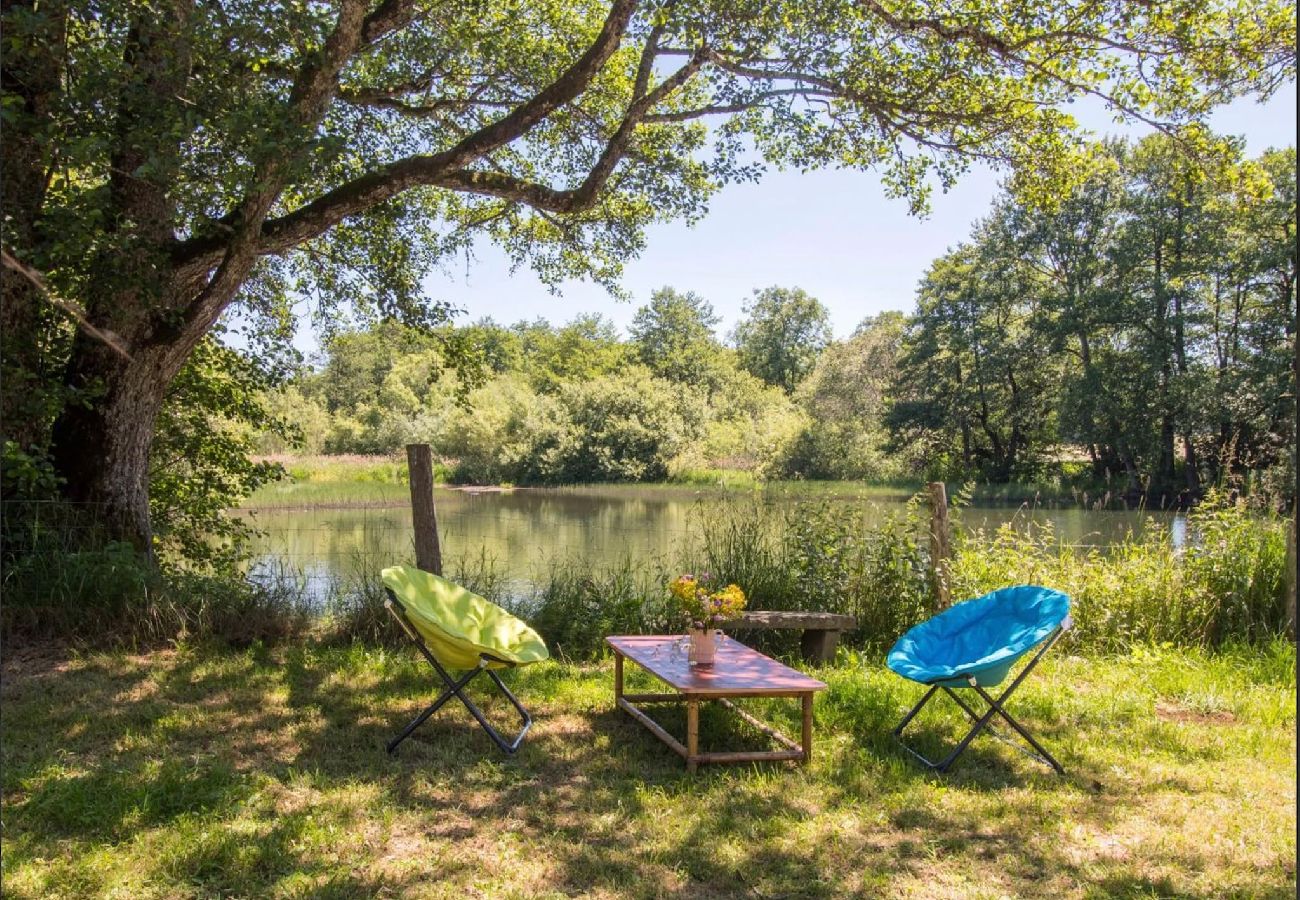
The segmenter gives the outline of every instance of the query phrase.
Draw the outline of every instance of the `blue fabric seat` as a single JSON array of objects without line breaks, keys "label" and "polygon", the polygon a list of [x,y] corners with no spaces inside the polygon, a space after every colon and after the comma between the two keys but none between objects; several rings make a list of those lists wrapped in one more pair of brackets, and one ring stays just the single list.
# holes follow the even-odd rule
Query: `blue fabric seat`
[{"label": "blue fabric seat", "polygon": [[966,688],[972,675],[981,686],[994,686],[1003,681],[1017,660],[1052,634],[1069,615],[1070,598],[1061,592],[1040,586],[1020,585],[1001,589],[977,598],[959,603],[930,619],[915,626],[898,639],[887,657],[887,666],[901,676],[924,684]]},{"label": "blue fabric seat", "polygon": [[[1009,587],[960,603],[909,630],[895,643],[886,660],[890,670],[930,688],[892,732],[910,754],[932,769],[945,772],[980,732],[990,729],[991,720],[996,717],[1006,723],[1033,749],[1027,754],[1063,774],[1063,766],[1005,709],[1005,702],[1070,625],[1068,595],[1041,586],[1025,585]],[[941,761],[931,761],[903,740],[904,729],[939,691],[947,694],[973,722],[972,728]],[[1040,648],[996,699],[986,689],[1005,680],[1016,662],[1036,648]],[[968,688],[987,707],[983,713],[957,693],[954,688]]]}]

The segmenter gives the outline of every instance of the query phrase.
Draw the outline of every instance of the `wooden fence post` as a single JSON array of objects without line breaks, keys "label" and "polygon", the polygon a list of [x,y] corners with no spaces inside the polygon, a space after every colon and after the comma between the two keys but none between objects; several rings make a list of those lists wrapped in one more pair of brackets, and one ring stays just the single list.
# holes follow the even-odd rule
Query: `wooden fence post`
[{"label": "wooden fence post", "polygon": [[421,569],[442,576],[442,562],[433,491],[433,477],[431,451],[428,444],[410,444],[406,445],[417,566]]},{"label": "wooden fence post", "polygon": [[936,590],[936,610],[946,609],[951,603],[949,576],[950,544],[950,527],[945,483],[941,482],[933,482],[928,485],[931,509],[930,532],[930,553],[932,572]]},{"label": "wooden fence post", "polygon": [[[1297,594],[1297,554],[1296,550],[1297,530],[1297,523],[1296,518],[1300,518],[1300,511],[1297,511],[1297,516],[1292,518],[1287,527],[1285,587],[1286,593],[1286,615],[1287,635],[1294,644],[1296,640]],[[1296,503],[1300,506],[1300,498],[1297,498]]]}]

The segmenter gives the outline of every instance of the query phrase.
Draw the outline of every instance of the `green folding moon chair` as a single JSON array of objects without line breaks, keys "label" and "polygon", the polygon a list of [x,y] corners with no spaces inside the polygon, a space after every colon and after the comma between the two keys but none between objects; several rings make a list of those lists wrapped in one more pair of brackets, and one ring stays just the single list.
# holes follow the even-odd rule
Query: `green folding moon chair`
[{"label": "green folding moon chair", "polygon": [[[380,572],[388,597],[384,604],[416,647],[440,676],[445,687],[440,696],[405,727],[387,746],[389,753],[454,696],[462,702],[498,747],[506,753],[516,752],[532,723],[531,716],[493,670],[521,666],[548,659],[549,653],[544,641],[526,624],[489,601],[448,580],[413,567],[395,565]],[[520,714],[523,728],[508,742],[490,723],[464,691],[470,681],[484,671]],[[470,670],[458,679],[453,679],[448,670]]]}]

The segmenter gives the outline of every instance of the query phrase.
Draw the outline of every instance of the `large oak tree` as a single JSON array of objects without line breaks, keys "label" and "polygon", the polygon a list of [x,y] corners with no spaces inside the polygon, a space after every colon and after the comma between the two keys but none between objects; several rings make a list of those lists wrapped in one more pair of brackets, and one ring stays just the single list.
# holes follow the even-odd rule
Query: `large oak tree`
[{"label": "large oak tree", "polygon": [[4,245],[14,259],[47,275],[50,295],[7,268],[3,288],[5,437],[25,453],[48,448],[67,498],[103,503],[121,532],[148,547],[147,459],[164,393],[194,350],[231,306],[283,319],[297,297],[347,304],[410,320],[435,320],[446,308],[420,296],[421,273],[483,236],[552,282],[583,275],[613,285],[651,222],[702,215],[711,194],[728,181],[756,176],[758,163],[876,169],[889,192],[922,206],[927,184],[951,182],[972,159],[1006,165],[1045,196],[1066,188],[1077,148],[1065,102],[1092,96],[1122,115],[1177,127],[1242,92],[1268,93],[1294,74],[1294,4],[1270,0],[1240,2],[1097,0],[827,0],[823,2],[663,0],[281,0],[3,0]]}]

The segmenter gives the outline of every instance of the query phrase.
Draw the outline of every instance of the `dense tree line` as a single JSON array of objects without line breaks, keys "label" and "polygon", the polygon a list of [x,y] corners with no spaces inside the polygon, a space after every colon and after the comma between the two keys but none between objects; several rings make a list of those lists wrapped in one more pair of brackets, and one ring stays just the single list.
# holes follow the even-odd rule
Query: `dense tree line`
[{"label": "dense tree line", "polygon": [[[410,441],[427,441],[453,465],[456,477],[472,481],[551,482],[658,480],[691,468],[714,466],[770,471],[804,421],[790,393],[745,369],[740,350],[723,346],[714,330],[718,321],[710,305],[697,295],[663,288],[636,315],[628,341],[603,316],[580,316],[558,328],[543,320],[504,326],[486,319],[467,326],[420,331],[395,323],[336,335],[326,342],[321,367],[299,378],[275,397],[276,409],[297,427],[307,451],[387,453]],[[826,323],[825,307],[802,293],[773,288],[764,292],[769,304],[746,321],[760,325],[765,315],[790,317],[789,305]],[[263,448],[280,449],[286,442],[273,436]],[[741,346],[756,349],[765,338],[755,337]]]},{"label": "dense tree line", "polygon": [[917,311],[905,330],[889,423],[896,445],[916,445],[930,467],[1002,480],[1039,471],[1062,446],[1077,448],[1096,477],[1111,476],[1121,491],[1159,496],[1198,496],[1206,483],[1254,472],[1290,472],[1295,445],[1294,382],[1296,235],[1295,150],[1271,151],[1252,161],[1230,146],[1209,168],[1188,168],[1171,138],[1156,135],[1135,145],[1108,143],[1081,189],[1052,211],[1034,210],[1004,197],[968,241],[932,264],[919,289]]},{"label": "dense tree line", "polygon": [[635,315],[626,341],[600,316],[582,316],[558,328],[542,321],[504,326],[489,321],[422,332],[394,324],[337,335],[326,343],[322,364],[280,395],[278,402],[314,452],[390,453],[411,439],[431,442],[464,480],[530,482],[659,479],[703,468],[742,468],[764,476],[821,478],[976,477],[996,482],[1069,472],[1110,484],[1116,493],[1190,499],[1226,476],[1267,475],[1281,485],[1291,467],[1294,444],[1295,153],[1284,149],[1250,161],[1229,143],[1209,166],[1191,167],[1168,136],[1102,145],[1079,190],[1051,208],[1024,204],[1007,192],[965,242],[934,262],[918,287],[916,310],[867,318],[847,340],[832,341],[826,307],[797,287],[756,290],[735,329],[723,339],[711,304],[696,294],[664,287]]}]

